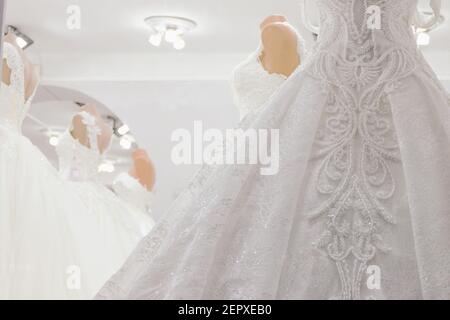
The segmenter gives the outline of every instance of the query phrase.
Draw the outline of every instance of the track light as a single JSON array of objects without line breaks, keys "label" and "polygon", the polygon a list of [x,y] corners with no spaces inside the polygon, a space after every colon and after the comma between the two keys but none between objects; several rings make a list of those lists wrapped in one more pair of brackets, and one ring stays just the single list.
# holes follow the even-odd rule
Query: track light
[{"label": "track light", "polygon": [[163,39],[166,41],[164,42],[171,44],[175,49],[180,50],[186,47],[186,43],[183,37],[185,34],[193,29],[197,26],[196,22],[192,20],[180,17],[168,16],[152,16],[145,19],[146,24],[151,28],[151,34],[149,38],[149,42],[156,47],[160,47]]},{"label": "track light", "polygon": [[153,34],[149,37],[149,41],[153,46],[158,47],[161,45],[163,36],[163,33],[159,32],[155,33],[157,34]]},{"label": "track light", "polygon": [[34,42],[31,38],[23,33],[16,27],[10,25],[7,27],[8,33],[14,34],[16,37],[16,42],[19,47],[24,50],[33,44]]},{"label": "track light", "polygon": [[49,139],[49,144],[52,146],[57,146],[59,143],[59,138],[56,136],[51,136]]},{"label": "track light", "polygon": [[98,172],[113,173],[115,171],[115,167],[113,162],[108,160],[99,165],[98,170]]},{"label": "track light", "polygon": [[176,36],[174,42],[173,40],[173,45],[175,49],[180,50],[184,49],[186,45],[186,43],[184,39],[181,36],[177,35]]},{"label": "track light", "polygon": [[426,32],[419,32],[417,36],[417,45],[422,46],[428,46],[430,43],[430,35]]},{"label": "track light", "polygon": [[125,124],[122,125],[122,126],[117,129],[118,134],[122,136],[125,135],[130,132],[130,128]]},{"label": "track light", "polygon": [[135,144],[135,140],[134,137],[129,134],[125,134],[127,135],[122,136],[119,143],[122,148],[126,150],[130,150],[133,145],[134,142]]}]

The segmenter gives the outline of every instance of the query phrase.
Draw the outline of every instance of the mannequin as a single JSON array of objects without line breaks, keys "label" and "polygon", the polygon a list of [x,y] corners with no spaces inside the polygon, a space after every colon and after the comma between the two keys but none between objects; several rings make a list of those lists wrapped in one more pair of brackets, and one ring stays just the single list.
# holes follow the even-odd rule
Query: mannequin
[{"label": "mannequin", "polygon": [[[112,135],[112,131],[109,125],[104,121],[94,105],[90,104],[87,104],[80,108],[80,111],[84,111],[92,115],[96,118],[96,125],[100,128],[100,132],[98,136],[98,149],[100,153],[104,153],[109,145],[110,140]],[[73,117],[71,134],[73,138],[79,141],[83,145],[88,148],[90,148],[88,134],[86,127],[81,116],[79,115]]]},{"label": "mannequin", "polygon": [[266,103],[272,95],[276,93],[281,86],[298,67],[303,59],[306,59],[306,53],[303,39],[299,33],[292,26],[288,24],[286,18],[280,15],[272,15],[263,20],[260,26],[261,34],[260,44],[257,50],[251,53],[247,58],[234,68],[231,78],[231,84],[236,108],[237,107],[241,121],[250,114],[256,114],[260,107]]},{"label": "mannequin", "polygon": [[[38,75],[36,71],[35,67],[29,60],[26,56],[21,48],[17,44],[17,38],[13,33],[9,33],[4,37],[4,41],[9,43],[18,49],[25,67],[25,98],[28,99],[33,94],[34,90],[38,83]],[[11,70],[3,60],[2,76],[3,82],[8,85],[10,85]]]},{"label": "mannequin", "polygon": [[155,178],[156,176],[154,167],[147,153],[144,149],[136,149],[132,154],[134,164],[129,173],[129,175],[133,177],[139,181],[141,185],[145,187],[148,191],[152,191],[154,187],[155,183]]},{"label": "mannequin", "polygon": [[269,73],[281,74],[287,77],[289,77],[301,63],[297,48],[298,37],[293,27],[289,25],[286,17],[279,15],[271,15],[264,20],[260,25],[262,45],[262,51],[259,58],[262,65]]}]

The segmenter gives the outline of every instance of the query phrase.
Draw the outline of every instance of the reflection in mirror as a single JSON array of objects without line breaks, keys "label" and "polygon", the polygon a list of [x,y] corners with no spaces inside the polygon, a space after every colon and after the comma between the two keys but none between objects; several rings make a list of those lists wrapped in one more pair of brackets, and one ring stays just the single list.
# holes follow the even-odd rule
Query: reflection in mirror
[{"label": "reflection in mirror", "polygon": [[[24,122],[23,133],[39,148],[55,167],[59,167],[58,155],[56,149],[65,132],[72,128],[77,114],[84,112],[93,113],[101,123],[103,131],[111,130],[112,136],[107,135],[106,141],[101,141],[100,149],[104,149],[102,160],[97,169],[101,182],[111,187],[117,175],[123,172],[133,172],[136,179],[140,179],[135,170],[135,152],[140,149],[131,131],[111,110],[101,103],[77,91],[55,86],[41,86],[38,90],[29,114]],[[151,191],[155,181],[143,183]],[[152,171],[151,175],[154,176],[153,168],[148,170]],[[74,130],[70,132],[74,137]],[[148,178],[141,178],[147,181]]]}]

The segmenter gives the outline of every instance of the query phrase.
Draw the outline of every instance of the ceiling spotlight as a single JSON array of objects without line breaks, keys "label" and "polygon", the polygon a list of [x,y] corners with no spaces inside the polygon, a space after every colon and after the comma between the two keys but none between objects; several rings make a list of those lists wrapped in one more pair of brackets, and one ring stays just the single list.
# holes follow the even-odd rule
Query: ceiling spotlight
[{"label": "ceiling spotlight", "polygon": [[128,132],[129,134],[130,128],[125,124],[122,125],[122,126],[117,129],[117,132],[122,136],[127,134]]},{"label": "ceiling spotlight", "polygon": [[417,45],[422,46],[428,46],[430,43],[430,35],[426,32],[421,32],[417,34]]},{"label": "ceiling spotlight", "polygon": [[115,171],[115,167],[113,162],[109,161],[106,161],[101,164],[100,164],[98,168],[98,172],[114,173],[113,172]]},{"label": "ceiling spotlight", "polygon": [[33,44],[34,42],[31,38],[23,33],[16,27],[10,25],[8,26],[7,27],[8,33],[14,34],[16,37],[16,42],[19,47],[24,50]]},{"label": "ceiling spotlight", "polygon": [[49,143],[50,145],[55,147],[56,146],[59,144],[59,138],[56,136],[51,136],[49,139]]},{"label": "ceiling spotlight", "polygon": [[175,49],[179,50],[183,49],[187,45],[183,37],[186,33],[194,29],[197,25],[195,21],[188,19],[180,17],[168,16],[152,16],[145,19],[146,24],[150,27],[151,33],[149,40],[151,44],[157,47],[161,46],[162,39],[164,39],[166,43],[172,44]]},{"label": "ceiling spotlight", "polygon": [[174,43],[178,35],[178,32],[176,28],[171,27],[167,29],[165,33],[165,41],[169,43]]},{"label": "ceiling spotlight", "polygon": [[[419,26],[415,28],[417,39],[417,45],[420,46],[428,46],[430,43],[431,39],[430,32],[431,32],[439,28],[443,25],[445,21],[445,17],[441,15],[440,16],[436,18],[436,22],[433,24],[429,26],[425,26],[419,24]],[[423,21],[428,21],[433,18],[435,14],[434,12],[426,11],[422,11],[424,12],[419,12],[419,16],[424,18],[425,20]],[[420,22],[420,17],[419,20]]]},{"label": "ceiling spotlight", "polygon": [[180,50],[184,49],[186,45],[186,43],[184,39],[181,36],[177,35],[176,36],[174,42],[173,40],[173,45],[175,49]]},{"label": "ceiling spotlight", "polygon": [[130,150],[132,146],[133,142],[127,137],[129,136],[123,136],[120,140],[120,145],[122,148],[126,150]]},{"label": "ceiling spotlight", "polygon": [[149,38],[149,41],[153,46],[158,47],[160,46],[162,42],[163,34],[162,32],[157,32],[156,34],[152,34]]},{"label": "ceiling spotlight", "polygon": [[58,145],[60,140],[61,133],[56,130],[52,128],[53,129],[45,129],[42,131],[48,138],[48,143],[52,146],[54,147]]}]

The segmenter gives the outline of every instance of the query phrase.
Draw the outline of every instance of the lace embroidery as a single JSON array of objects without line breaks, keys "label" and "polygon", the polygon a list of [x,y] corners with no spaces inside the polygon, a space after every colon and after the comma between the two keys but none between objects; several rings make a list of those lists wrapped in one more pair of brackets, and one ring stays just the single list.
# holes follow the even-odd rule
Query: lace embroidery
[{"label": "lace embroidery", "polygon": [[[387,30],[397,29],[391,20],[402,21],[404,20],[388,19],[389,12],[398,12],[409,13],[404,7],[407,1],[400,1],[395,4],[381,0],[369,0],[363,2],[349,0],[319,2],[329,7],[321,12],[338,11],[346,22],[345,24],[338,23],[336,17],[323,15],[322,25],[333,28],[344,25],[348,26],[348,41],[345,45],[345,60],[330,51],[319,48],[319,57],[310,72],[313,77],[321,79],[329,96],[315,144],[315,159],[321,162],[316,179],[316,189],[318,193],[329,198],[321,206],[309,213],[311,219],[326,217],[325,230],[315,245],[324,250],[335,263],[340,277],[342,293],[340,299],[361,299],[361,278],[370,260],[374,258],[378,251],[387,252],[389,248],[383,243],[381,235],[386,226],[396,224],[396,219],[385,209],[383,202],[392,198],[396,189],[396,183],[390,168],[391,163],[401,161],[388,95],[401,85],[400,79],[412,73],[416,69],[415,51],[411,52],[409,47],[396,47],[389,52],[381,53],[378,42],[374,41],[374,32],[365,26],[365,19],[355,22],[355,16],[366,17],[364,13],[354,14],[355,10],[364,12],[369,5],[374,4],[380,7],[383,13],[383,22],[391,21]],[[334,39],[343,32],[336,28],[329,39]],[[332,41],[324,44],[331,45]]]}]

